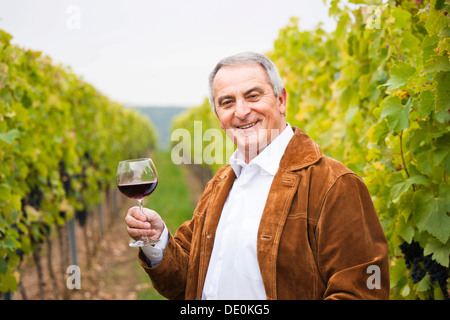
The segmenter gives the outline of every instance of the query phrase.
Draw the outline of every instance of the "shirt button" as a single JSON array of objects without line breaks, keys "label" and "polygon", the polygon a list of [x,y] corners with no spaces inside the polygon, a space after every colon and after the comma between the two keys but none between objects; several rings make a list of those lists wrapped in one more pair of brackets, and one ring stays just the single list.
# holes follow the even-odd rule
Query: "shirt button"
[{"label": "shirt button", "polygon": [[208,234],[207,237],[209,240],[211,238],[211,234]]},{"label": "shirt button", "polygon": [[218,256],[218,257],[221,261],[224,257],[224,253],[222,252],[220,252]]}]

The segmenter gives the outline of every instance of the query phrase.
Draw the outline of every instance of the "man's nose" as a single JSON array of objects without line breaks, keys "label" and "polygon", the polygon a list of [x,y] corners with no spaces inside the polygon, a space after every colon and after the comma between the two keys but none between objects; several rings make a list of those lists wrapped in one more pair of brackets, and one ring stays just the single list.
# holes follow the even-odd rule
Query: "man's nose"
[{"label": "man's nose", "polygon": [[251,112],[251,110],[249,106],[245,100],[238,99],[236,103],[235,113],[235,117],[241,120],[245,119],[247,115]]}]

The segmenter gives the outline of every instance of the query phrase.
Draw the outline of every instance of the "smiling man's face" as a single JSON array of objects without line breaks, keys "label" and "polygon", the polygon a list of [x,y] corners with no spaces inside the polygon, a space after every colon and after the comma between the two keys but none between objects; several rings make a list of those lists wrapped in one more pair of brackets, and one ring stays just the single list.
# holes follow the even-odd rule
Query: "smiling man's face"
[{"label": "smiling man's face", "polygon": [[216,108],[216,112],[221,127],[234,142],[239,150],[245,155],[245,159],[247,163],[263,150],[266,146],[282,132],[286,126],[286,122],[284,116],[286,109],[286,92],[284,88],[279,97],[275,96],[273,89],[263,68],[257,64],[243,65],[229,67],[222,67],[217,73],[213,81],[214,99]]}]

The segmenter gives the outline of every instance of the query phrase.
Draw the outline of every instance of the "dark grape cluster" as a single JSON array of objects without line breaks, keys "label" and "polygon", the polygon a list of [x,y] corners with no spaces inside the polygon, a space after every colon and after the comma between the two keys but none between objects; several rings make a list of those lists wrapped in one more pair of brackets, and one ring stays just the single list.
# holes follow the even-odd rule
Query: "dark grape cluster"
[{"label": "dark grape cluster", "polygon": [[43,198],[43,194],[39,186],[35,186],[31,187],[30,191],[26,198],[26,203],[31,206],[35,208],[36,210],[40,210],[41,206],[42,198]]},{"label": "dark grape cluster", "polygon": [[[63,184],[63,187],[67,196],[73,193],[74,191],[72,187],[72,179],[71,175],[67,171],[66,163],[62,159],[59,163],[59,167],[60,177]],[[84,226],[85,224],[87,214],[87,210],[83,207],[84,208],[80,210],[76,210],[75,216],[81,226]],[[74,175],[73,178],[76,179],[83,179],[83,188],[87,187],[84,181],[86,177],[84,173],[85,169],[83,167],[83,174],[79,175]],[[65,218],[66,212],[60,212],[61,217]],[[86,151],[85,157],[89,155]]]},{"label": "dark grape cluster", "polygon": [[79,223],[79,225],[83,227],[85,225],[87,217],[87,210],[85,206],[83,206],[83,208],[79,210],[76,210],[75,215],[75,216]]},{"label": "dark grape cluster", "polygon": [[[39,211],[41,208],[42,200],[44,195],[39,185],[34,185],[30,187],[30,190],[26,197],[21,199],[22,213],[23,213],[22,222],[26,223],[27,216],[27,212],[24,208],[28,205],[34,208]],[[37,230],[39,230],[40,237],[32,236],[33,243],[42,243],[45,238],[50,232],[50,226],[46,222],[40,221],[35,223],[36,227],[37,225]],[[11,225],[17,229],[20,236],[24,235],[23,231],[15,225]],[[18,252],[19,257],[20,256]]]},{"label": "dark grape cluster", "polygon": [[426,275],[428,273],[430,280],[433,284],[438,283],[443,293],[446,300],[449,300],[449,296],[447,288],[448,272],[446,268],[435,261],[431,257],[431,255],[423,256],[423,249],[418,242],[413,241],[409,244],[405,242],[399,247],[404,255],[405,262],[408,268],[411,269],[411,276],[414,283],[417,283],[423,279]]},{"label": "dark grape cluster", "polygon": [[59,161],[59,165],[60,177],[63,184],[63,187],[65,191],[66,195],[68,195],[70,194],[72,190],[71,183],[71,176],[68,174],[64,160]]}]

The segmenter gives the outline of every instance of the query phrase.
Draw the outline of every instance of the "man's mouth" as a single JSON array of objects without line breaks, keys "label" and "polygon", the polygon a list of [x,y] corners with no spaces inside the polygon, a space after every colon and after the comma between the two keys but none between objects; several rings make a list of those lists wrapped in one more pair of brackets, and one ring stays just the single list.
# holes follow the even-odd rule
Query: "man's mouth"
[{"label": "man's mouth", "polygon": [[257,124],[259,121],[255,121],[255,122],[241,126],[237,126],[238,129],[245,129],[250,128]]}]

